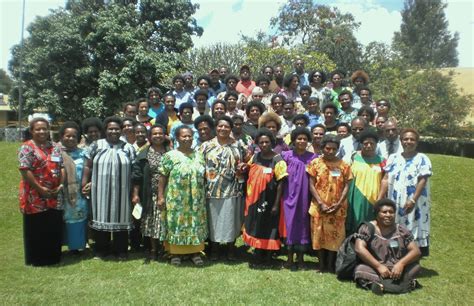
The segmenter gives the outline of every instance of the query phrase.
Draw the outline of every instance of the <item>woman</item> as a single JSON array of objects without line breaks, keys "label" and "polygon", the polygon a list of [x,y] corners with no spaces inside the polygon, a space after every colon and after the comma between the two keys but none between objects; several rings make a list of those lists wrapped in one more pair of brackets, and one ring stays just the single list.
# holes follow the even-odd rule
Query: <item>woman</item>
[{"label": "woman", "polygon": [[280,155],[273,151],[272,148],[275,144],[275,138],[272,132],[265,128],[261,128],[256,135],[255,140],[261,151],[253,155],[251,159],[248,163],[249,169],[244,217],[243,239],[246,244],[256,249],[255,254],[255,264],[262,264],[264,260],[268,262],[272,256],[270,251],[279,250],[281,244],[279,230],[281,198],[283,190],[283,181],[287,177],[286,164]]},{"label": "woman", "polygon": [[321,124],[318,124],[311,129],[312,138],[312,142],[309,144],[307,149],[308,151],[316,154],[316,157],[322,154],[322,149],[321,142],[326,132],[326,130],[325,126]]},{"label": "woman", "polygon": [[286,101],[286,97],[280,94],[276,94],[278,95],[274,95],[271,99],[271,108],[270,106],[269,112],[273,112],[280,116],[284,115],[283,114],[283,105]]},{"label": "woman", "polygon": [[407,291],[414,289],[419,286],[415,278],[420,271],[422,267],[417,263],[421,253],[410,231],[402,225],[395,224],[396,204],[387,198],[376,202],[374,206],[375,214],[375,220],[370,223],[376,229],[371,236],[368,224],[363,224],[359,229],[355,245],[355,250],[362,263],[357,266],[355,270],[355,280],[359,286],[366,289],[370,289],[375,293],[382,293],[394,288],[401,287],[403,283],[407,283]]},{"label": "woman", "polygon": [[328,104],[323,105],[322,109],[324,117],[324,125],[326,129],[326,133],[336,134],[339,121],[337,118],[339,110],[338,109],[335,104],[331,103],[326,103]]},{"label": "woman", "polygon": [[361,152],[355,155],[351,167],[352,173],[354,178],[351,182],[349,189],[348,199],[349,203],[346,222],[346,234],[347,236],[357,231],[359,224],[374,219],[373,206],[378,198],[385,164],[384,158],[376,154],[377,145],[378,141],[378,137],[376,133],[371,131],[364,131],[360,136],[359,141],[362,146]]},{"label": "woman", "polygon": [[134,131],[136,142],[132,145],[138,155],[142,150],[143,150],[149,146],[149,143],[147,138],[148,134],[148,133],[147,129],[145,125],[141,123],[137,123],[134,127]]},{"label": "woman", "polygon": [[309,74],[309,78],[311,89],[311,96],[313,97],[317,97],[322,105],[328,102],[330,102],[331,96],[331,90],[328,88],[324,86],[326,79],[324,72],[316,70],[317,71],[314,71]]},{"label": "woman", "polygon": [[358,110],[357,115],[363,118],[364,118],[369,125],[374,126],[375,124],[375,114],[373,110],[370,106],[363,106]]},{"label": "woman", "polygon": [[149,238],[151,249],[147,261],[158,259],[160,236],[164,230],[163,227],[165,223],[163,219],[163,214],[157,205],[158,199],[158,184],[160,179],[158,171],[163,155],[169,150],[165,136],[165,128],[158,124],[151,127],[150,132],[150,145],[140,152],[132,168],[133,193],[132,200],[133,204],[141,203],[143,208],[142,215],[141,231],[143,236]]},{"label": "woman", "polygon": [[347,205],[347,195],[352,177],[350,166],[336,156],[340,143],[337,137],[333,135],[325,135],[321,143],[323,154],[321,158],[314,159],[309,165],[307,170],[310,176],[309,188],[312,196],[312,200],[309,212],[311,216],[311,229],[312,245],[313,249],[318,251],[320,267],[319,268],[321,272],[335,272],[335,265],[336,253],[345,238],[345,224]]},{"label": "woman", "polygon": [[197,132],[197,139],[195,139],[196,146],[193,146],[194,149],[198,148],[204,143],[214,138],[214,132],[215,126],[214,121],[211,116],[206,115],[202,115],[195,119],[194,123],[194,127]]},{"label": "woman", "polygon": [[350,123],[355,117],[357,117],[358,110],[353,107],[352,104],[352,94],[350,91],[344,90],[339,94],[338,99],[340,106],[338,117],[339,122],[346,122]]},{"label": "woman", "polygon": [[230,260],[235,260],[234,244],[236,239],[240,234],[243,221],[243,208],[244,204],[243,195],[243,176],[242,171],[245,167],[245,149],[241,146],[239,142],[231,138],[230,134],[233,127],[233,121],[227,116],[223,116],[216,120],[216,137],[202,145],[200,150],[204,156],[206,167],[206,190],[207,206],[209,229],[209,239],[211,243],[211,260],[217,260],[219,256],[218,251],[220,242],[226,244],[227,250],[227,258]]},{"label": "woman", "polygon": [[297,101],[301,101],[301,97],[298,90],[299,82],[299,76],[295,74],[292,74],[284,78],[283,89],[280,90],[279,94],[284,96],[287,100],[290,100],[295,102]]},{"label": "woman", "polygon": [[84,134],[78,147],[83,148],[87,148],[95,141],[103,137],[103,127],[102,122],[100,119],[93,117],[89,117],[91,118],[87,118],[82,121],[82,131]]},{"label": "woman", "polygon": [[183,255],[190,255],[193,263],[197,266],[203,266],[203,261],[199,254],[204,250],[204,243],[208,236],[207,218],[206,214],[204,181],[205,167],[204,160],[201,153],[192,150],[193,138],[193,131],[190,127],[183,125],[176,129],[175,136],[179,144],[178,148],[163,154],[159,168],[160,179],[158,183],[158,206],[161,211],[166,211],[166,226],[161,236],[166,248],[171,256],[171,264],[180,266]]},{"label": "woman", "polygon": [[147,130],[151,127],[152,123],[150,122],[155,118],[152,118],[149,114],[149,105],[148,101],[144,98],[142,98],[137,101],[137,107],[138,113],[136,117],[137,122],[142,123],[147,129]]},{"label": "woman", "polygon": [[81,136],[79,126],[74,122],[70,121],[64,123],[59,132],[59,134],[63,148],[62,156],[64,164],[65,176],[65,180],[63,193],[64,205],[64,214],[63,218],[65,223],[65,241],[71,251],[78,253],[86,248],[87,219],[88,215],[88,201],[82,194],[81,189],[82,177],[85,158],[85,150],[78,148],[78,142]]},{"label": "woman", "polygon": [[20,210],[23,215],[23,228],[24,242],[25,264],[36,266],[54,265],[60,262],[62,238],[62,209],[61,204],[58,200],[58,194],[62,188],[62,184],[64,176],[62,155],[60,147],[52,143],[49,139],[49,123],[46,118],[38,117],[31,120],[29,127],[32,139],[23,143],[18,152],[19,168],[22,177],[19,189]]},{"label": "woman", "polygon": [[227,116],[231,117],[235,115],[239,115],[243,117],[246,113],[244,111],[237,108],[237,102],[239,97],[239,93],[235,91],[227,91],[225,94],[224,99],[227,105],[227,109],[226,114]]},{"label": "woman", "polygon": [[215,120],[223,116],[227,113],[227,106],[225,101],[221,100],[215,100],[215,101],[212,106],[211,110],[212,118]]},{"label": "woman", "polygon": [[[163,101],[165,106],[165,111],[161,113],[154,119],[150,121],[151,125],[159,124],[166,128],[165,133],[171,130],[171,128],[176,121],[177,123],[180,119],[179,116],[179,112],[176,106],[176,97],[171,93],[173,92],[169,92],[164,95]],[[185,99],[178,104],[180,105],[184,103],[187,103],[189,99]],[[181,76],[177,76],[172,79],[179,81]],[[182,92],[185,93],[184,89]]]},{"label": "woman", "polygon": [[419,139],[419,133],[414,129],[406,129],[401,132],[400,137],[403,149],[403,153],[398,153],[390,155],[384,169],[385,173],[382,183],[379,198],[386,197],[394,201],[397,205],[396,214],[396,222],[405,226],[411,231],[424,257],[429,255],[430,225],[430,209],[431,205],[430,190],[428,182],[428,178],[432,176],[432,172],[431,161],[425,154],[417,152],[417,147]]},{"label": "woman", "polygon": [[377,132],[377,134],[379,138],[379,142],[383,141],[385,138],[384,131],[384,127],[385,123],[387,120],[387,118],[383,116],[378,116],[376,120],[375,119],[375,124]]},{"label": "woman", "polygon": [[343,86],[343,79],[345,78],[345,74],[341,71],[337,70],[331,73],[331,82],[332,86],[331,91],[331,101],[336,107],[340,109],[341,105],[338,98],[340,93],[344,90],[352,91],[351,88]]},{"label": "woman", "polygon": [[[117,117],[109,117],[104,120],[105,138],[93,143],[86,152],[86,160],[82,182],[83,194],[88,196],[90,187],[91,195],[92,219],[89,226],[94,230],[96,256],[100,258],[106,257],[112,251],[118,259],[126,259],[128,249],[128,231],[132,229],[132,221],[131,216],[132,206],[130,202],[131,182],[131,168],[135,158],[135,151],[131,145],[120,140],[121,128],[121,119]],[[113,241],[111,250],[110,245],[111,235]]]},{"label": "woman", "polygon": [[126,117],[122,119],[122,133],[121,140],[128,143],[132,145],[135,143],[136,139],[134,128],[134,126],[138,123],[134,120],[136,119]]},{"label": "woman", "polygon": [[[286,243],[288,252],[287,267],[295,270],[304,268],[304,263],[303,256],[310,243],[310,226],[308,210],[311,198],[308,187],[309,185],[309,178],[305,168],[317,155],[306,150],[307,147],[311,140],[311,135],[307,128],[299,127],[291,132],[291,141],[294,146],[293,150],[282,152],[282,157],[287,165],[288,178],[285,182],[283,190],[283,213],[286,232]],[[296,251],[297,257],[297,266],[294,265],[294,255]]]},{"label": "woman", "polygon": [[264,113],[265,109],[264,105],[262,103],[253,101],[248,103],[246,107],[246,111],[247,121],[244,123],[243,128],[243,132],[248,135],[252,137],[254,139],[256,135],[258,129],[258,125],[260,116]]},{"label": "woman", "polygon": [[248,151],[250,146],[253,144],[253,139],[248,135],[244,133],[243,132],[242,128],[244,123],[244,117],[239,115],[235,115],[231,117],[233,122],[233,127],[231,135],[232,138],[240,142],[240,146],[241,144],[247,152]]},{"label": "woman", "polygon": [[[259,118],[259,122],[258,127],[261,128],[266,128],[271,131],[275,138],[276,142],[272,150],[279,154],[285,151],[291,150],[290,148],[281,137],[277,137],[282,125],[281,118],[275,113],[266,112]],[[251,150],[252,154],[259,151],[259,147],[255,143]]]}]

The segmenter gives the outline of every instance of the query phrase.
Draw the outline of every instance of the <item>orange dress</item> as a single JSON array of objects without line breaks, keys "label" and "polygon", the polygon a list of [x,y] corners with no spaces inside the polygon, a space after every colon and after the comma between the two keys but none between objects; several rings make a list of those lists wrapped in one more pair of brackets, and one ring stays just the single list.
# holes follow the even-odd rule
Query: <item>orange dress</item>
[{"label": "orange dress", "polygon": [[[315,187],[321,199],[326,205],[331,206],[335,204],[340,198],[345,186],[352,180],[352,173],[348,164],[341,160],[331,161],[326,161],[321,157],[313,160],[308,166],[307,171],[315,180]],[[345,238],[345,222],[347,211],[347,198],[336,212],[331,214],[321,213],[315,200],[313,197],[309,211],[311,218],[311,231],[312,245],[313,249],[318,250],[323,249],[331,251],[337,251]]]}]

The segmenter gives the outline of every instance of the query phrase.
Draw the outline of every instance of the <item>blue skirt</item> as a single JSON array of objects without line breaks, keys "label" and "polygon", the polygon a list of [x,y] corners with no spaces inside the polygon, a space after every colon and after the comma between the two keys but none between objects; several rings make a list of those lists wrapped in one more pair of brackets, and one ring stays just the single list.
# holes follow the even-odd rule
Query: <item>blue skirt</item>
[{"label": "blue skirt", "polygon": [[82,221],[74,223],[66,223],[65,230],[65,244],[68,246],[69,250],[78,250],[85,249],[87,240],[86,238],[87,228],[87,220]]}]

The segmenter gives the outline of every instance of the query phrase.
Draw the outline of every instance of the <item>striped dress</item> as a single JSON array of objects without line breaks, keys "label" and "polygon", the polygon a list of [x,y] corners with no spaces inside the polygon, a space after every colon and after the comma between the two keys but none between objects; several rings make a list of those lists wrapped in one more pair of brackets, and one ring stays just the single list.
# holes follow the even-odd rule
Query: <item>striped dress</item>
[{"label": "striped dress", "polygon": [[87,158],[93,161],[91,194],[92,218],[90,226],[94,229],[100,231],[119,231],[130,230],[132,227],[130,194],[131,186],[131,166],[135,159],[135,151],[131,145],[122,141],[114,145],[109,143],[103,138],[92,144],[86,154]]}]

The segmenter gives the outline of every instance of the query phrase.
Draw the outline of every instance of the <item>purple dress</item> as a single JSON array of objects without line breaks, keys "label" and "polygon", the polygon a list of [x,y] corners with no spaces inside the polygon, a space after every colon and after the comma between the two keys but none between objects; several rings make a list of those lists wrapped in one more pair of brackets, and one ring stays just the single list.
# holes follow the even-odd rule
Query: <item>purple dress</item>
[{"label": "purple dress", "polygon": [[283,200],[284,216],[286,231],[286,243],[289,248],[294,247],[298,248],[310,244],[310,218],[308,212],[311,199],[309,188],[309,177],[306,171],[306,166],[319,155],[310,152],[306,152],[301,155],[297,155],[293,150],[281,152],[281,154],[284,160],[287,164],[288,177],[284,186],[283,195]]}]

